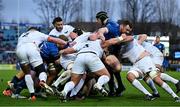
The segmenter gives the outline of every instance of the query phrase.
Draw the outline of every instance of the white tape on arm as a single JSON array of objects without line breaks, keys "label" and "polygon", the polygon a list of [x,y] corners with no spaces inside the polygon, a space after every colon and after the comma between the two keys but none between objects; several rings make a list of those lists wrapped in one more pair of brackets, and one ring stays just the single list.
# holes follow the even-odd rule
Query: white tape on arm
[{"label": "white tape on arm", "polygon": [[122,36],[118,37],[117,38],[118,42],[120,42],[124,40]]}]

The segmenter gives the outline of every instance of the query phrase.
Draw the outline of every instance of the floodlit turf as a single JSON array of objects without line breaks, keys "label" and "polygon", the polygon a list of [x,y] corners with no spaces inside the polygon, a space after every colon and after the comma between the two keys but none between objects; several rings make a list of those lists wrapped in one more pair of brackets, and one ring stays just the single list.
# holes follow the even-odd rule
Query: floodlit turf
[{"label": "floodlit turf", "polygon": [[[180,103],[175,103],[173,98],[165,92],[165,91],[158,87],[159,93],[160,91],[161,98],[159,98],[153,101],[145,101],[144,99],[144,95],[132,86],[130,84],[125,78],[126,72],[122,72],[123,81],[126,87],[126,90],[122,97],[105,97],[97,96],[86,98],[85,100],[81,101],[69,101],[66,103],[61,103],[56,97],[52,96],[48,97],[48,99],[47,100],[39,98],[34,102],[29,101],[26,99],[13,99],[9,97],[6,97],[2,95],[2,91],[6,88],[6,85],[7,81],[11,79],[12,77],[16,72],[17,71],[0,71],[0,93],[1,91],[0,98],[0,106],[44,106],[42,105],[49,106],[178,106],[180,107]],[[180,72],[169,72],[167,73],[174,77],[180,79]],[[174,85],[172,83],[168,83],[173,89],[174,90],[176,89]],[[21,93],[24,95],[29,95],[26,90]],[[148,87],[144,84],[146,87],[146,88]],[[180,96],[180,92],[178,95]],[[142,83],[144,83],[143,80]],[[148,89],[150,92],[149,88]]]}]

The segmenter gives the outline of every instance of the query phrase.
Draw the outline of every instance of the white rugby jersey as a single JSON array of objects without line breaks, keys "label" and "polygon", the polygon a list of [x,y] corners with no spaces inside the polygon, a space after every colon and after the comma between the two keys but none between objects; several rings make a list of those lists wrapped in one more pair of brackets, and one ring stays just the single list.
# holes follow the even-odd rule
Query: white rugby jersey
[{"label": "white rugby jersey", "polygon": [[38,45],[44,41],[48,41],[47,40],[49,36],[45,34],[38,31],[34,31],[33,29],[33,31],[29,31],[25,33],[21,34],[22,35],[18,38],[18,42],[17,47],[22,45],[26,43],[33,43],[37,45],[35,46],[40,46]]},{"label": "white rugby jersey", "polygon": [[[73,54],[62,55],[60,60],[61,64],[66,63],[68,63],[74,61],[76,58],[77,53],[71,53]],[[86,42],[87,41],[90,34],[90,32],[85,32],[87,33],[83,33],[80,37],[79,35],[73,42],[75,42],[75,45],[71,47],[74,47],[75,49],[76,45],[78,45],[80,43]]]},{"label": "white rugby jersey", "polygon": [[153,56],[156,56],[163,57],[163,55],[159,49],[154,46],[150,43],[146,42],[143,42],[142,45],[146,50],[148,52]]},{"label": "white rugby jersey", "polygon": [[124,49],[123,58],[127,58],[133,63],[135,63],[138,59],[142,52],[146,51],[145,50],[142,45],[139,44],[135,38],[134,40],[130,42],[124,47],[122,48],[124,48],[123,51]]},{"label": "white rugby jersey", "polygon": [[79,43],[83,42],[86,42],[88,39],[91,33],[90,32],[86,32],[76,38],[75,39],[73,42]]},{"label": "white rugby jersey", "polygon": [[72,41],[72,40],[69,36],[69,35],[74,29],[75,28],[69,25],[63,25],[63,28],[60,32],[55,29],[57,28],[52,29],[50,33],[49,34],[50,36],[59,37],[60,35],[64,35],[69,38],[67,39],[70,41]]},{"label": "white rugby jersey", "polygon": [[91,41],[88,40],[88,41],[82,43],[78,43],[76,46],[72,47],[79,52],[76,54],[85,53],[93,52],[100,58],[102,58],[103,54],[103,50],[101,46],[101,40]]},{"label": "white rugby jersey", "polygon": [[[145,50],[151,54],[152,56],[156,56],[163,57],[163,55],[160,50],[151,44],[152,43],[146,42],[144,41],[142,44],[142,45],[145,49]],[[134,38],[138,40],[139,36],[140,35],[134,35]]]}]

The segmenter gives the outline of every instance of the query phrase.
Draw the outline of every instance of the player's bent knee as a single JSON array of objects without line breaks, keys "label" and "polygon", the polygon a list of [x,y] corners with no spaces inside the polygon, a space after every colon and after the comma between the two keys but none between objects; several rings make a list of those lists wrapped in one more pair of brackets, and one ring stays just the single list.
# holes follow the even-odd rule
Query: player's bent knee
[{"label": "player's bent knee", "polygon": [[20,73],[19,71],[17,75],[16,73],[16,77],[20,79],[24,77],[25,75],[26,74],[22,71],[20,71]]},{"label": "player's bent knee", "polygon": [[128,72],[128,74],[132,75],[136,78],[139,78],[140,76],[138,71],[132,70]]},{"label": "player's bent knee", "polygon": [[127,80],[131,82],[135,79],[139,77],[139,75],[137,71],[132,71],[134,72],[130,71],[129,71],[127,75]]},{"label": "player's bent knee", "polygon": [[76,74],[72,73],[71,76],[71,81],[73,81],[75,85],[78,84],[82,76],[81,74]]}]

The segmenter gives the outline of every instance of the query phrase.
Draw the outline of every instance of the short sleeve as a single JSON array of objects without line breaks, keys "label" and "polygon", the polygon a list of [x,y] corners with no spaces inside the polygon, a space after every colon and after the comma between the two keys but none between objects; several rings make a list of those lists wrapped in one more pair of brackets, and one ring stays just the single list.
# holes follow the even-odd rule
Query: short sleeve
[{"label": "short sleeve", "polygon": [[39,34],[38,34],[40,37],[42,41],[47,41],[47,40],[49,36],[50,35],[47,35],[43,33],[39,32]]}]

